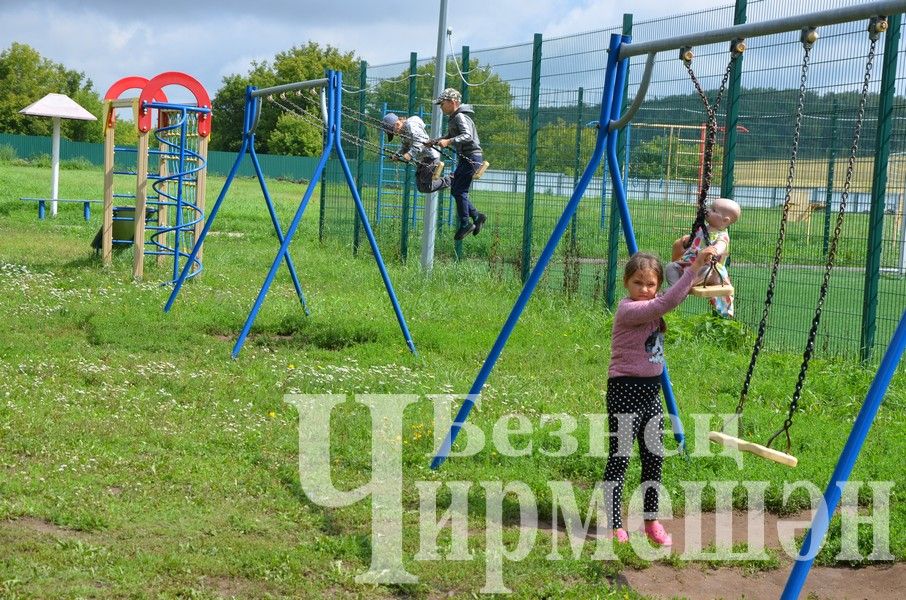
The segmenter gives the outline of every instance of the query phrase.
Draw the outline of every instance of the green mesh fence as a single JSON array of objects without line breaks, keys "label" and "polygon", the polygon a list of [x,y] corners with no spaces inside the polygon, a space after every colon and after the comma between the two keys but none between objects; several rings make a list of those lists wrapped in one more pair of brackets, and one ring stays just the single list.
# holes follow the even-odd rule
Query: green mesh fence
[{"label": "green mesh fence", "polygon": [[[539,55],[533,42],[478,50],[463,47],[446,61],[446,86],[458,88],[475,110],[475,119],[490,169],[472,188],[472,200],[489,219],[481,235],[464,240],[459,257],[452,236],[457,219],[449,192],[439,193],[436,260],[482,261],[498,276],[519,277],[535,260],[572,193],[594,147],[609,37],[629,26],[634,40],[643,41],[732,26],[739,9],[731,4],[704,11],[621,25],[542,41]],[[887,344],[906,302],[906,105],[903,39],[887,59],[897,59],[896,67],[884,65],[886,36],[878,42],[842,230],[818,339],[819,355],[876,356]],[[798,31],[746,40],[738,92],[726,91],[718,115],[719,132],[713,160],[712,196],[725,191],[743,206],[743,216],[733,228],[731,274],[736,290],[736,318],[753,327],[760,320],[784,202],[803,58]],[[801,135],[783,257],[766,340],[767,347],[801,351],[814,312],[846,176],[869,44],[865,21],[822,28],[810,56],[801,122]],[[658,54],[647,98],[622,136],[620,148],[628,202],[639,247],[668,259],[673,241],[690,230],[704,168],[702,158],[705,112],[677,51]],[[344,74],[343,145],[381,251],[388,260],[419,260],[426,197],[416,192],[413,168],[385,159],[398,145],[385,139],[378,126],[384,112],[421,115],[430,131],[434,82],[434,57],[410,59]],[[621,297],[620,271],[626,258],[625,242],[611,209],[612,189],[603,164],[586,190],[582,202],[542,280],[543,289],[610,305]],[[312,207],[318,206],[321,238],[362,253],[370,252],[337,161],[332,159]],[[749,0],[744,9],[749,23],[855,4],[852,0]],[[729,60],[727,43],[695,47],[692,69],[713,101]],[[316,158],[270,157],[261,160],[267,175],[308,179]],[[639,85],[644,58],[631,59],[626,97],[630,101]],[[881,112],[882,73],[891,73],[892,102]],[[211,153],[209,169],[217,173],[221,161],[227,168],[233,155]],[[680,310],[691,312],[709,311],[706,301],[689,299]],[[872,205],[873,184],[885,178],[886,190]],[[725,127],[729,109],[738,115],[737,126],[728,134]],[[886,169],[875,169],[875,157],[889,154]],[[455,157],[445,156],[447,173],[455,167]]]},{"label": "green mesh fence", "polygon": [[[713,9],[554,38],[544,39],[538,56],[532,42],[482,50],[463,48],[447,61],[446,85],[461,89],[475,109],[475,119],[490,169],[472,188],[472,200],[489,218],[481,236],[464,241],[461,259],[487,261],[497,273],[509,276],[524,273],[525,260],[534,262],[574,190],[594,146],[609,36],[630,25],[634,41],[642,41],[733,26],[738,7],[727,5]],[[769,323],[766,347],[802,350],[815,307],[844,186],[869,44],[865,21],[822,28],[809,60],[800,140],[782,263]],[[733,228],[731,274],[736,290],[737,319],[754,326],[760,321],[786,190],[803,58],[798,31],[746,40],[738,92],[726,91],[717,116],[720,129],[714,154],[711,195],[720,195],[722,180],[743,208],[743,216]],[[896,69],[894,101],[885,116],[889,132],[886,194],[876,202],[884,207],[871,216],[879,105],[886,37],[878,42],[858,151],[854,162],[846,213],[818,338],[819,354],[858,356],[863,342],[873,349],[885,347],[906,303],[906,171],[901,63]],[[621,140],[627,197],[639,247],[669,259],[672,242],[690,230],[702,179],[706,114],[677,51],[658,54],[647,98]],[[418,260],[425,198],[415,192],[413,172],[407,186],[405,169],[381,159],[382,137],[376,124],[385,111],[421,115],[430,126],[434,57],[416,61],[414,80],[410,61],[367,67],[363,87],[358,73],[346,75],[344,105],[350,162],[358,161],[363,197],[384,256]],[[622,297],[619,272],[626,257],[625,243],[611,212],[611,191],[604,164],[595,175],[542,280],[542,288],[605,303]],[[351,200],[339,185],[324,197],[323,235],[351,244],[357,240]],[[728,65],[728,43],[696,46],[692,69],[712,102]],[[744,10],[749,23],[840,7],[853,2],[750,0]],[[439,260],[454,258],[455,213],[448,192],[439,201],[436,254]],[[874,283],[866,274],[869,231],[878,230],[880,272]],[[639,86],[644,56],[630,62],[627,101]],[[738,116],[735,147],[727,150],[726,113],[732,105]],[[692,313],[710,310],[705,300],[689,300],[681,309]],[[616,240],[616,261],[609,250]],[[873,340],[864,336],[873,327]]]}]

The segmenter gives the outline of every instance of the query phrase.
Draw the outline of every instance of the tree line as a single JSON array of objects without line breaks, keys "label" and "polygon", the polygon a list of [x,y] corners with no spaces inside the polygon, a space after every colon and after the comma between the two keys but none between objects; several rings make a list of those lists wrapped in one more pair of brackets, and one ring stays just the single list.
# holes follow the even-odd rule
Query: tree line
[{"label": "tree line", "polygon": [[[234,152],[240,147],[246,88],[250,85],[260,88],[323,77],[326,68],[344,72],[344,127],[352,144],[361,136],[360,148],[348,147],[348,155],[364,152],[371,160],[380,134],[377,125],[385,108],[402,114],[409,112],[410,82],[414,82],[414,104],[411,112],[431,121],[434,80],[434,63],[420,64],[412,74],[407,67],[392,77],[369,81],[360,89],[361,59],[352,53],[311,42],[279,53],[270,61],[253,62],[246,74],[227,75],[211,100],[215,117],[210,149]],[[630,175],[655,178],[667,176],[692,177],[697,173],[700,129],[706,118],[699,96],[693,92],[646,99],[630,130]],[[0,54],[0,132],[50,136],[51,121],[23,116],[17,111],[50,92],[65,93],[99,117],[103,98],[86,75],[44,58],[27,44],[14,43]],[[494,168],[521,171],[526,169],[529,150],[529,108],[525,90],[516,90],[486,65],[475,63],[469,65],[467,86],[461,79],[459,66],[452,57],[447,63],[447,86],[467,90],[484,148]],[[749,87],[740,93],[737,160],[783,159],[789,156],[799,91]],[[599,107],[593,102],[538,107],[537,170],[575,175],[582,170],[594,145]],[[315,94],[303,93],[280,102],[264,101],[256,134],[256,148],[263,153],[306,156],[317,155],[322,147],[319,100]],[[841,157],[849,151],[858,102],[857,92],[806,92],[801,130],[800,157],[824,158],[832,148]],[[102,122],[62,121],[63,136],[74,141],[103,142]],[[869,94],[859,155],[870,154],[877,122],[878,93]],[[136,136],[132,122],[117,120],[117,142],[128,143]],[[895,124],[891,152],[906,151],[903,129]],[[894,106],[902,106],[906,100],[898,96]],[[364,94],[365,112],[358,112]],[[719,143],[714,164],[719,166]]]}]

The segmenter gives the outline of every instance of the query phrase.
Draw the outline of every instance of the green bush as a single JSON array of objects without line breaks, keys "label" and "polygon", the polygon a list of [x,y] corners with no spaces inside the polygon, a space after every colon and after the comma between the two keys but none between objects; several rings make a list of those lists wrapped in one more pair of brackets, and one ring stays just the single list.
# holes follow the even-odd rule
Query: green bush
[{"label": "green bush", "polygon": [[14,147],[7,145],[0,145],[0,163],[8,163],[12,161],[17,158],[17,153]]},{"label": "green bush", "polygon": [[99,168],[93,163],[84,157],[77,157],[77,158],[61,161],[60,168],[66,170],[90,170]]},{"label": "green bush", "polygon": [[751,347],[754,340],[748,327],[740,321],[721,317],[713,313],[675,318],[673,314],[667,316],[670,328],[669,340],[673,343],[698,343],[705,342],[709,345],[735,351],[741,351]]},{"label": "green bush", "polygon": [[49,168],[52,166],[50,154],[40,154],[29,157],[28,162],[29,165],[42,168]]}]

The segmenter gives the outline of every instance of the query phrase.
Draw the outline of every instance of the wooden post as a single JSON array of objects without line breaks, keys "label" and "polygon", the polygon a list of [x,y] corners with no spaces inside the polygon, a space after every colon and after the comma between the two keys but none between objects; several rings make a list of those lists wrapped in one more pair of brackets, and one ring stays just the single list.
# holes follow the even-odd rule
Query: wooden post
[{"label": "wooden post", "polygon": [[102,236],[102,263],[105,267],[112,263],[112,220],[114,185],[114,157],[115,109],[112,102],[106,100],[103,105],[104,125],[104,195],[103,216],[101,232]]},{"label": "wooden post", "polygon": [[134,261],[133,278],[139,282],[143,276],[145,231],[145,217],[147,193],[149,133],[139,131],[136,159],[136,197],[134,217]]}]

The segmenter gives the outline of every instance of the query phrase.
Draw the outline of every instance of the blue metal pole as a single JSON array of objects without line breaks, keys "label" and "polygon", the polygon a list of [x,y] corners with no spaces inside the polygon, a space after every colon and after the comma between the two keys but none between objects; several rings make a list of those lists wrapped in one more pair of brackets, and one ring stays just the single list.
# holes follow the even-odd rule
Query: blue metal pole
[{"label": "blue metal pole", "polygon": [[[296,231],[316,185],[321,178],[331,151],[335,137],[339,136],[339,132],[333,133],[336,126],[333,112],[328,110],[328,138],[315,171],[297,210],[286,232],[278,252],[274,259],[262,286],[231,353],[232,357],[236,358],[241,350],[282,260]],[[333,106],[336,102],[336,78],[335,73],[329,71],[328,105]]]},{"label": "blue metal pole", "polygon": [[46,205],[44,200],[41,198],[38,202],[38,214],[39,220],[45,219],[46,213]]},{"label": "blue metal pole", "polygon": [[[335,113],[334,117],[335,129],[332,134],[338,157],[351,192],[362,224],[377,264],[386,289],[389,296],[400,327],[410,351],[417,356],[416,349],[395,293],[367,216],[341,144],[341,111],[337,100],[333,109]],[[342,72],[336,72],[336,86],[340,90],[342,82]]]},{"label": "blue metal pole", "polygon": [[[431,469],[437,469],[446,460],[455,440],[494,366],[521,314],[525,307],[577,208],[588,185],[600,163],[605,149],[605,140],[608,134],[606,128],[599,128],[593,153],[579,182],[556,225],[537,262],[526,280],[524,287],[511,311],[488,356],[482,366],[443,443],[432,460]],[[621,35],[613,34],[611,38],[600,112],[599,123],[606,123],[610,122],[610,111],[616,76],[616,59],[619,48]]]},{"label": "blue metal pole", "polygon": [[830,516],[836,509],[842,493],[838,483],[848,481],[857,458],[898,364],[906,348],[906,311],[904,311],[858,415],[826,489],[823,502],[818,508],[813,520],[812,525],[804,540],[798,556],[782,593],[781,600],[794,600],[798,599],[818,549],[826,534],[829,526]]},{"label": "blue metal pole", "polygon": [[[180,247],[180,240],[182,231],[184,226],[183,221],[183,205],[186,152],[186,145],[188,121],[188,112],[184,107],[181,113],[182,119],[179,132],[180,138],[180,142],[178,150],[178,163],[177,190],[175,202],[175,220],[173,254],[173,279],[176,279],[179,267]],[[192,261],[187,261],[187,265],[193,265]]]},{"label": "blue metal pole", "polygon": [[90,219],[91,214],[90,207],[90,202],[84,202],[83,205],[83,216],[85,221],[89,221]]},{"label": "blue metal pole", "polygon": [[[253,166],[257,176],[265,201],[267,208],[279,242],[282,244],[284,240],[284,236],[282,230],[272,199],[269,193],[254,145],[250,145],[249,150]],[[285,260],[294,286],[306,316],[311,315],[303,292],[290,253],[285,253]]]},{"label": "blue metal pole", "polygon": [[[613,186],[613,192],[618,203],[622,227],[628,250],[631,255],[637,252],[638,248],[627,203],[624,183],[617,157],[617,131],[612,131],[608,137],[608,168],[610,172]],[[685,452],[685,436],[676,401],[666,363],[661,378],[662,386],[675,439],[681,452]],[[619,68],[616,88],[622,90],[626,72],[628,68],[628,61],[624,59]],[[610,114],[619,118],[623,97],[622,92],[613,95],[613,107]],[[631,36],[624,36],[625,43],[631,42]],[[602,125],[607,122],[601,121]]]},{"label": "blue metal pole", "polygon": [[207,218],[201,232],[179,277],[176,281],[164,308],[164,312],[169,312],[181,288],[189,274],[192,264],[197,260],[197,256],[233,181],[249,146],[254,144],[254,133],[250,133],[251,116],[254,111],[254,103],[261,101],[251,96],[253,86],[248,86],[246,92],[246,101],[243,128],[243,135],[241,145],[238,151],[232,167],[228,175],[216,201]]}]

